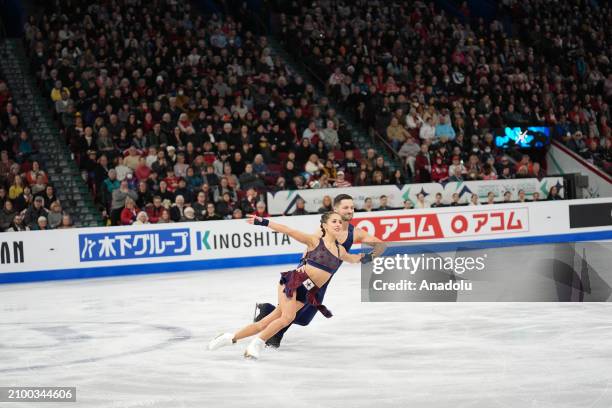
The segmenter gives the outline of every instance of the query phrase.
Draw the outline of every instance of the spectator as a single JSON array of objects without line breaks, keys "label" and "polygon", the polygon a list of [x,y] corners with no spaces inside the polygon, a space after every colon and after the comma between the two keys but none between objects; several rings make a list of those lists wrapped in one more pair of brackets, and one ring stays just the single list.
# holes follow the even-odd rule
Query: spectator
[{"label": "spectator", "polygon": [[339,188],[351,187],[351,183],[347,180],[346,180],[344,171],[338,171],[336,174],[336,179],[334,183],[333,184],[334,187]]},{"label": "spectator", "polygon": [[330,196],[329,195],[325,195],[322,200],[322,204],[320,208],[316,211],[320,214],[322,214],[328,212],[333,211],[332,200]]},{"label": "spectator", "polygon": [[48,212],[44,207],[44,201],[42,197],[36,197],[33,203],[25,212],[23,219],[23,223],[29,227],[29,229],[33,229],[37,226],[38,218],[43,217],[46,219]]},{"label": "spectator", "polygon": [[184,216],[184,211],[187,207],[185,205],[185,200],[183,196],[181,195],[176,195],[174,204],[170,207],[170,213],[171,219],[175,222],[179,222]]},{"label": "spectator", "polygon": [[62,222],[63,214],[61,206],[59,201],[53,201],[50,206],[50,210],[47,215],[47,219],[49,228],[54,229],[58,228]]},{"label": "spectator", "polygon": [[417,196],[417,200],[415,206],[416,210],[417,209],[429,208],[431,206],[425,200],[425,195],[422,193],[418,193]]},{"label": "spectator", "polygon": [[145,211],[141,211],[137,213],[136,219],[133,223],[133,225],[140,225],[149,224],[149,220],[148,215]]},{"label": "spectator", "polygon": [[451,197],[451,202],[450,206],[459,206],[464,205],[460,203],[460,197],[458,193],[453,193]]},{"label": "spectator", "polygon": [[469,205],[471,206],[475,206],[480,205],[479,200],[479,198],[477,194],[473,193],[471,196]]},{"label": "spectator", "polygon": [[[113,191],[112,195],[111,210],[110,216],[112,225],[119,225],[119,221],[123,225],[128,225],[132,223],[124,223],[123,214],[126,213],[126,220],[129,220],[129,214],[133,212],[133,219],[136,216],[135,203],[138,198],[137,192],[129,189],[127,180],[123,180],[120,184],[119,188]],[[126,202],[128,198],[132,201],[131,207],[128,207]],[[124,210],[128,209],[128,211]]]},{"label": "spectator", "polygon": [[389,125],[386,130],[387,138],[390,142],[394,150],[398,150],[410,136],[409,132],[401,125],[396,117],[393,117]]},{"label": "spectator", "polygon": [[229,192],[224,192],[222,195],[222,199],[217,203],[216,208],[217,213],[223,218],[227,218],[231,216],[235,207],[235,202],[231,198]]},{"label": "spectator", "polygon": [[135,200],[130,197],[131,196],[126,196],[124,203],[124,207],[121,209],[120,218],[121,225],[132,225],[136,220],[137,214],[139,213],[139,209],[135,205]]},{"label": "spectator", "polygon": [[36,183],[42,182],[42,184],[48,184],[48,179],[47,174],[42,170],[40,168],[38,161],[33,161],[31,165],[31,169],[25,173],[25,177],[26,181],[29,185]]},{"label": "spectator", "polygon": [[238,200],[237,194],[234,189],[230,187],[228,179],[225,176],[220,179],[220,184],[214,187],[214,194],[213,198],[216,203],[222,200],[222,196],[225,192],[229,193],[232,201],[235,202]]},{"label": "spectator", "polygon": [[8,198],[11,200],[15,200],[19,195],[23,194],[24,189],[25,185],[24,186],[23,180],[20,175],[16,175],[13,180],[13,182],[9,188]]},{"label": "spectator", "polygon": [[30,229],[34,231],[38,231],[49,230],[48,221],[46,217],[45,216],[41,216],[37,218],[36,222]]},{"label": "spectator", "polygon": [[265,188],[264,182],[255,174],[253,170],[253,166],[251,163],[247,163],[244,169],[244,173],[240,175],[239,179],[242,189],[247,190],[251,188]]},{"label": "spectator", "polygon": [[454,140],[456,135],[455,131],[449,121],[444,115],[440,119],[440,123],[436,126],[435,131],[435,135],[436,139],[443,142],[450,141]]},{"label": "spectator", "polygon": [[180,222],[191,222],[196,221],[196,219],[195,210],[191,207],[186,207],[184,210],[183,215],[180,220]]},{"label": "spectator", "polygon": [[256,211],[257,202],[260,201],[257,191],[253,188],[249,188],[246,193],[246,195],[240,203],[240,207],[245,214],[250,214]]},{"label": "spectator", "polygon": [[425,121],[421,127],[419,132],[419,136],[423,143],[432,143],[436,136],[436,127],[434,126],[434,122],[432,117],[427,117]]},{"label": "spectator", "polygon": [[31,190],[34,195],[37,195],[45,190],[46,186],[44,175],[38,175],[37,179],[35,183],[31,183],[30,186]]},{"label": "spectator", "polygon": [[3,208],[0,212],[0,231],[7,231],[13,222],[14,219],[18,212],[13,208],[13,204],[9,199],[4,202]]},{"label": "spectator", "polygon": [[374,211],[373,207],[372,198],[368,197],[366,198],[365,198],[363,206],[359,211],[362,212],[369,212]]},{"label": "spectator", "polygon": [[267,212],[266,205],[263,201],[258,201],[256,206],[256,210],[254,214],[259,217],[263,217],[265,218],[270,217],[270,214]]},{"label": "spectator", "polygon": [[165,208],[162,205],[162,198],[157,195],[153,197],[152,204],[147,206],[146,209],[148,221],[153,224],[158,223]]},{"label": "spectator", "polygon": [[258,176],[256,177],[261,178],[265,176],[268,172],[269,171],[267,166],[264,162],[264,160],[262,154],[257,154],[254,159],[253,166],[253,172]]},{"label": "spectator", "polygon": [[9,232],[13,232],[26,231],[30,230],[30,228],[27,224],[23,222],[24,217],[20,214],[16,214],[12,222],[9,227],[6,231]]},{"label": "spectator", "polygon": [[170,211],[168,209],[164,208],[162,211],[161,215],[157,223],[160,224],[171,223],[175,222],[171,219],[170,215]]},{"label": "spectator", "polygon": [[197,194],[196,198],[196,202],[192,204],[192,208],[194,209],[195,214],[195,218],[198,220],[202,220],[206,213],[207,206],[207,202],[205,193],[201,191]]},{"label": "spectator", "polygon": [[68,88],[63,86],[61,81],[57,80],[59,81],[55,81],[53,88],[52,88],[50,96],[52,101],[55,103],[61,100],[62,99],[62,95],[67,95],[65,96],[70,97],[70,92]]},{"label": "spectator", "polygon": [[503,197],[503,203],[505,204],[514,202],[512,200],[512,193],[509,191],[505,191]]},{"label": "spectator", "polygon": [[368,172],[365,170],[360,170],[359,174],[355,182],[355,186],[366,186],[371,184],[369,179]]},{"label": "spectator", "polygon": [[136,147],[137,146],[131,145],[128,149],[128,155],[124,158],[123,163],[123,164],[133,172],[134,172],[141,163],[140,158],[141,158],[140,153]]},{"label": "spectator", "polygon": [[74,226],[71,216],[68,214],[64,214],[63,213],[61,222],[57,229],[66,229],[73,228]]},{"label": "spectator", "polygon": [[460,182],[464,181],[464,178],[461,172],[461,168],[459,166],[455,166],[454,169],[454,174],[448,178],[448,181],[453,182]]},{"label": "spectator", "polygon": [[335,124],[333,120],[328,120],[326,123],[326,128],[320,132],[320,139],[324,144],[326,149],[331,150],[339,149],[340,145],[339,140],[338,133],[335,128]]},{"label": "spectator", "polygon": [[215,207],[213,203],[208,203],[206,209],[206,213],[203,217],[204,222],[205,221],[216,220],[220,220],[223,218],[216,211]]},{"label": "spectator", "polygon": [[550,186],[549,192],[547,198],[548,201],[555,200],[562,200],[562,198],[560,195],[556,186],[552,186],[551,188]]},{"label": "spectator", "polygon": [[440,182],[448,178],[449,174],[448,170],[448,166],[443,162],[443,158],[440,156],[436,156],[431,172],[431,178],[433,182]]},{"label": "spectator", "polygon": [[390,184],[394,184],[398,186],[402,186],[406,184],[406,180],[399,169],[398,169],[393,172],[393,173],[390,180],[389,181]]},{"label": "spectator", "polygon": [[308,215],[308,213],[305,208],[305,202],[303,199],[299,198],[296,201],[296,208],[291,215],[295,215],[293,216],[300,215]]},{"label": "spectator", "polygon": [[44,192],[41,192],[36,195],[42,197],[44,201],[44,207],[48,209],[50,208],[51,203],[57,200],[55,193],[54,187],[48,184],[45,188]]},{"label": "spectator", "polygon": [[316,123],[315,121],[311,121],[308,126],[304,131],[302,135],[303,140],[304,139],[308,139],[310,143],[305,147],[308,148],[311,144],[315,144],[318,142],[319,138],[319,131],[317,128]]},{"label": "spectator", "polygon": [[420,148],[413,136],[408,136],[406,141],[399,150],[398,155],[405,160],[406,164],[407,164],[411,174],[415,174],[415,164],[416,158],[419,152],[420,152]]},{"label": "spectator", "polygon": [[438,208],[447,206],[442,202],[442,195],[439,191],[435,196],[435,201],[431,205],[432,208]]},{"label": "spectator", "polygon": [[379,199],[379,206],[377,209],[377,211],[384,211],[391,210],[392,208],[388,206],[388,197],[385,195],[381,195]]}]

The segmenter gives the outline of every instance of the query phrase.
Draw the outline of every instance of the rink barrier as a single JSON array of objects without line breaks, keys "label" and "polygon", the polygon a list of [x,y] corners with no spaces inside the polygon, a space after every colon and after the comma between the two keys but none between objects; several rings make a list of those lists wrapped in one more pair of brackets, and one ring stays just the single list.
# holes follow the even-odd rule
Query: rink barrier
[{"label": "rink barrier", "polygon": [[504,192],[511,192],[513,200],[517,198],[520,190],[525,191],[527,199],[531,199],[534,192],[539,192],[541,199],[548,195],[550,187],[556,186],[561,196],[565,196],[563,177],[556,177],[498,180],[487,180],[435,183],[423,183],[399,185],[364,186],[348,187],[340,189],[335,188],[294,190],[283,190],[267,193],[268,212],[274,215],[291,214],[295,209],[296,201],[301,198],[305,204],[305,209],[309,212],[316,212],[323,205],[322,201],[324,196],[334,197],[339,191],[350,195],[354,198],[355,208],[363,208],[366,197],[372,199],[373,207],[377,208],[380,204],[380,197],[384,194],[387,198],[388,206],[394,208],[402,208],[406,200],[412,202],[413,206],[417,208],[417,195],[423,192],[425,201],[429,204],[434,203],[436,193],[442,194],[443,202],[451,202],[453,193],[458,193],[461,203],[468,203],[472,194],[477,194],[481,202],[486,202],[487,196],[492,191],[495,195],[495,202],[504,201]]},{"label": "rink barrier", "polygon": [[[0,283],[10,283],[176,272],[289,264],[297,262],[304,250],[304,245],[264,227],[248,225],[244,220],[233,220],[157,225],[22,232],[0,234]],[[424,248],[438,248],[443,243],[459,242],[472,245],[479,243],[488,246],[537,243],[612,240],[612,224],[609,219],[612,209],[612,198],[602,199],[503,204],[492,206],[452,207],[430,209],[356,213],[353,224],[386,241],[403,241],[415,243]],[[319,228],[319,215],[295,217],[275,217],[274,220],[299,230],[315,232]],[[354,250],[359,251],[361,245],[355,245]]]}]

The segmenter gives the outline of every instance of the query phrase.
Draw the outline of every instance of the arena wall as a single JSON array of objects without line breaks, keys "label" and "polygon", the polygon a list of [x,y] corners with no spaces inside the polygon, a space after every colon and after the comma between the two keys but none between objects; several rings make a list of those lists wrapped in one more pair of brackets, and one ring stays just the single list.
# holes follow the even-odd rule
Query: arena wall
[{"label": "arena wall", "polygon": [[[245,220],[225,220],[204,222],[92,228],[4,233],[0,235],[0,283],[8,283],[121,275],[201,270],[294,263],[299,260],[305,246],[267,228],[247,224]],[[604,240],[612,240],[612,198],[502,204],[490,206],[450,207],[430,209],[356,213],[353,224],[386,241],[414,241],[424,245],[451,242],[476,242],[493,245],[503,242],[510,244]],[[319,227],[319,215],[294,217],[274,217],[275,221],[303,231],[316,231]],[[361,247],[357,245],[353,247],[357,252]]]}]

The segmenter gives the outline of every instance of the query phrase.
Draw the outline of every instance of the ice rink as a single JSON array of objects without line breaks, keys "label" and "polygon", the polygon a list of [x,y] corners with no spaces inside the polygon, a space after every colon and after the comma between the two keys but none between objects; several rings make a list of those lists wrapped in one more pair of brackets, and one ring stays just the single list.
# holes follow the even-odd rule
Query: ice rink
[{"label": "ice rink", "polygon": [[223,331],[234,331],[252,320],[255,301],[275,301],[278,274],[289,266],[150,275],[0,286],[0,386],[77,386],[77,404],[13,403],[0,406],[19,407],[206,407],[409,407],[608,408],[612,406],[612,304],[577,304],[533,303],[361,303],[359,267],[344,265],[330,285],[325,302],[335,315],[331,320],[318,315],[309,327],[291,327],[280,350],[265,350],[258,361],[243,360],[242,353],[248,341],[210,353],[205,347],[210,338]]}]

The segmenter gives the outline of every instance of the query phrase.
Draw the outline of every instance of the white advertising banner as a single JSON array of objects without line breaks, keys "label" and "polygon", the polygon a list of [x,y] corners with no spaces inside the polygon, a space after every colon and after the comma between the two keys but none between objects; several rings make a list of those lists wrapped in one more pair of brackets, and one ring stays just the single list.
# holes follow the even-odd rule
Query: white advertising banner
[{"label": "white advertising banner", "polygon": [[[268,228],[250,225],[244,220],[215,221],[122,227],[108,227],[4,233],[0,234],[0,283],[22,281],[20,275],[37,272],[40,279],[59,279],[69,277],[81,277],[106,276],[130,273],[144,273],[225,268],[294,262],[304,250],[304,245]],[[551,236],[597,232],[612,232],[610,217],[612,199],[592,199],[525,203],[501,204],[490,206],[449,207],[430,209],[356,213],[352,224],[385,241],[421,241],[426,242],[473,241],[541,236]],[[319,229],[319,215],[289,217],[274,217],[273,220],[299,230],[313,233]],[[570,221],[570,213],[577,214]],[[593,217],[595,210],[601,214]]]},{"label": "white advertising banner", "polygon": [[482,203],[486,200],[489,191],[494,193],[496,202],[503,202],[505,192],[509,191],[512,196],[511,200],[516,200],[520,190],[524,190],[528,199],[537,191],[542,199],[546,197],[551,186],[556,185],[560,192],[561,196],[565,196],[562,177],[548,177],[541,180],[535,179],[521,179],[436,183],[374,186],[322,189],[288,190],[267,193],[267,203],[269,213],[275,215],[291,214],[295,209],[296,201],[300,198],[304,200],[306,211],[315,213],[322,205],[323,196],[328,195],[332,198],[338,194],[345,193],[352,196],[358,209],[362,208],[367,197],[372,199],[374,208],[379,207],[379,196],[387,195],[389,207],[403,208],[405,199],[415,204],[419,193],[424,193],[425,201],[430,204],[434,202],[436,193],[442,193],[443,202],[450,203],[453,193],[459,193],[460,203],[468,203],[472,193],[478,194]]}]

